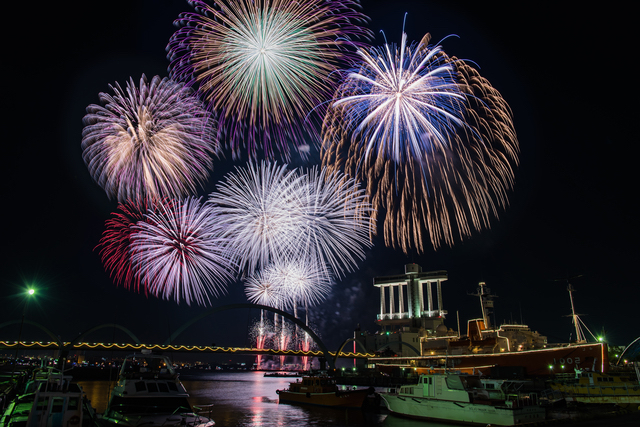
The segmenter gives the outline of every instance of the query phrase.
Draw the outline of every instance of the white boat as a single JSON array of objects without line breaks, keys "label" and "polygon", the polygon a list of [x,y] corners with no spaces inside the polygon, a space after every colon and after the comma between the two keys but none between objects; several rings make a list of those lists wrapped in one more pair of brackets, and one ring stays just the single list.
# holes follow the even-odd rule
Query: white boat
[{"label": "white boat", "polygon": [[148,353],[128,355],[123,362],[120,372],[118,382],[113,391],[109,402],[104,414],[99,421],[102,425],[132,427],[147,425],[174,426],[210,427],[216,424],[210,417],[210,408],[192,408],[188,400],[189,395],[181,382],[170,361],[166,356]]},{"label": "white boat", "polygon": [[476,375],[446,373],[421,375],[417,384],[403,386],[380,394],[390,412],[395,415],[409,418],[461,423],[484,426],[489,425],[511,426],[519,424],[537,422],[545,420],[545,409],[539,405],[535,395],[514,394],[506,393],[500,382],[484,382]]},{"label": "white boat", "polygon": [[80,427],[93,425],[95,413],[86,398],[85,394],[79,385],[71,382],[71,376],[67,376],[57,369],[50,368],[35,371],[25,387],[24,393],[17,396],[7,407],[0,422],[0,426],[5,427]]}]

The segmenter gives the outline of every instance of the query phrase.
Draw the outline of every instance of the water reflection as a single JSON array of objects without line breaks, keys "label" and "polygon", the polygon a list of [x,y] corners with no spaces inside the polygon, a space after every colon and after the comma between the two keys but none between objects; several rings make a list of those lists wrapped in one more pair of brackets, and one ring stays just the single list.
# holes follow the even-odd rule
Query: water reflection
[{"label": "water reflection", "polygon": [[[279,403],[276,390],[286,388],[292,379],[273,377],[264,377],[262,372],[249,372],[227,373],[213,372],[204,374],[192,375],[181,374],[181,380],[190,394],[190,403],[196,406],[213,404],[212,417],[218,426],[259,427],[284,426],[306,426],[319,427],[329,425],[340,427],[434,427],[447,426],[446,424],[428,423],[389,416],[386,410],[367,410],[330,408]],[[114,385],[106,381],[86,381],[81,383],[93,405],[100,413],[104,412],[108,401],[108,394]]]}]

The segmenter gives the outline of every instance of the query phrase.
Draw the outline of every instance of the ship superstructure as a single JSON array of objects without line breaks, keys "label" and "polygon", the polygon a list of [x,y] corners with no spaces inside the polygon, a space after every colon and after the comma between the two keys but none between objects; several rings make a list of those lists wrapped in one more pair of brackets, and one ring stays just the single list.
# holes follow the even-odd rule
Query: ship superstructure
[{"label": "ship superstructure", "polygon": [[375,277],[372,284],[380,290],[380,312],[376,319],[381,330],[373,334],[357,330],[354,337],[370,352],[376,352],[384,357],[375,359],[378,366],[413,368],[417,370],[432,370],[437,367],[453,367],[473,372],[478,368],[487,371],[494,367],[519,367],[523,373],[534,375],[550,375],[560,370],[577,368],[595,371],[606,371],[608,364],[606,344],[598,343],[549,344],[546,337],[522,323],[504,323],[500,326],[493,320],[494,298],[485,282],[480,282],[474,296],[479,297],[481,317],[468,320],[466,330],[462,332],[458,320],[458,331],[448,328],[444,323],[447,313],[443,305],[441,287],[448,278],[447,271],[441,270],[424,273],[418,264],[407,264],[403,275]]}]

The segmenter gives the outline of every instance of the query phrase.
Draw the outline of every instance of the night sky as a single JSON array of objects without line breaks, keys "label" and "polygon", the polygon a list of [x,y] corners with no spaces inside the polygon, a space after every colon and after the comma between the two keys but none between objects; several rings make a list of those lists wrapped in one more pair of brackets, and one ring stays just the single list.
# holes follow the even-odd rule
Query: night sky
[{"label": "night sky", "polygon": [[[374,277],[403,273],[405,263],[416,262],[426,270],[447,270],[450,278],[443,286],[444,307],[450,312],[445,324],[456,329],[456,311],[463,322],[481,315],[477,298],[469,295],[484,280],[496,295],[496,320],[522,320],[554,342],[568,342],[572,330],[569,298],[563,278],[581,276],[572,280],[577,311],[594,334],[605,333],[609,343],[624,346],[640,335],[638,313],[640,294],[636,270],[640,260],[637,197],[638,91],[636,61],[638,34],[631,31],[631,7],[608,1],[584,8],[553,8],[534,3],[505,3],[510,6],[451,6],[447,1],[363,1],[363,12],[369,16],[376,46],[383,43],[382,29],[390,42],[400,42],[404,15],[409,40],[419,40],[430,31],[433,43],[453,33],[459,36],[442,42],[446,53],[474,61],[511,106],[522,151],[509,208],[487,229],[452,247],[408,255],[385,247],[379,238],[358,270],[337,283],[330,298],[310,312],[319,331],[332,350],[352,334],[357,324],[372,332],[380,298],[372,283]],[[117,206],[91,178],[80,154],[82,121],[87,105],[98,102],[98,92],[108,92],[110,83],[168,74],[165,47],[175,29],[172,23],[179,13],[193,10],[184,0],[117,0],[105,2],[47,2],[37,9],[29,2],[5,18],[4,93],[4,151],[2,173],[5,244],[2,258],[0,323],[21,318],[25,302],[22,292],[28,284],[39,290],[26,308],[26,318],[46,326],[67,342],[94,326],[113,322],[126,326],[144,342],[161,343],[187,320],[210,309],[149,297],[115,286],[103,268],[96,247],[108,218]],[[177,341],[184,344],[250,345],[246,329],[259,312],[246,310],[213,315],[186,331]],[[247,162],[233,162],[229,152],[215,162],[211,179],[198,195],[207,196],[224,173]],[[241,283],[229,285],[227,296],[212,300],[214,306],[246,301]],[[129,341],[123,333],[107,328],[88,337],[92,341]],[[49,340],[43,333],[27,325],[22,339]],[[17,340],[17,324],[0,330],[0,339]]]}]

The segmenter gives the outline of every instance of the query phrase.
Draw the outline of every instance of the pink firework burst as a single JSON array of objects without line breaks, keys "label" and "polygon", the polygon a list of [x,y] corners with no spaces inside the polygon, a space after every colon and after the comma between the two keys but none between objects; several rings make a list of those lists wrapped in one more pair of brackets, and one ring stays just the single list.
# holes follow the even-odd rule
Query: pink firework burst
[{"label": "pink firework burst", "polygon": [[223,292],[228,281],[233,280],[233,271],[238,267],[226,249],[227,241],[222,236],[222,227],[214,209],[200,203],[200,199],[189,198],[167,204],[159,204],[155,211],[145,215],[145,221],[138,222],[131,237],[131,264],[142,282],[147,283],[147,288],[153,295],[167,299],[173,298],[178,303],[183,299],[189,306],[193,301],[202,306],[210,303],[209,293],[217,296]]}]

